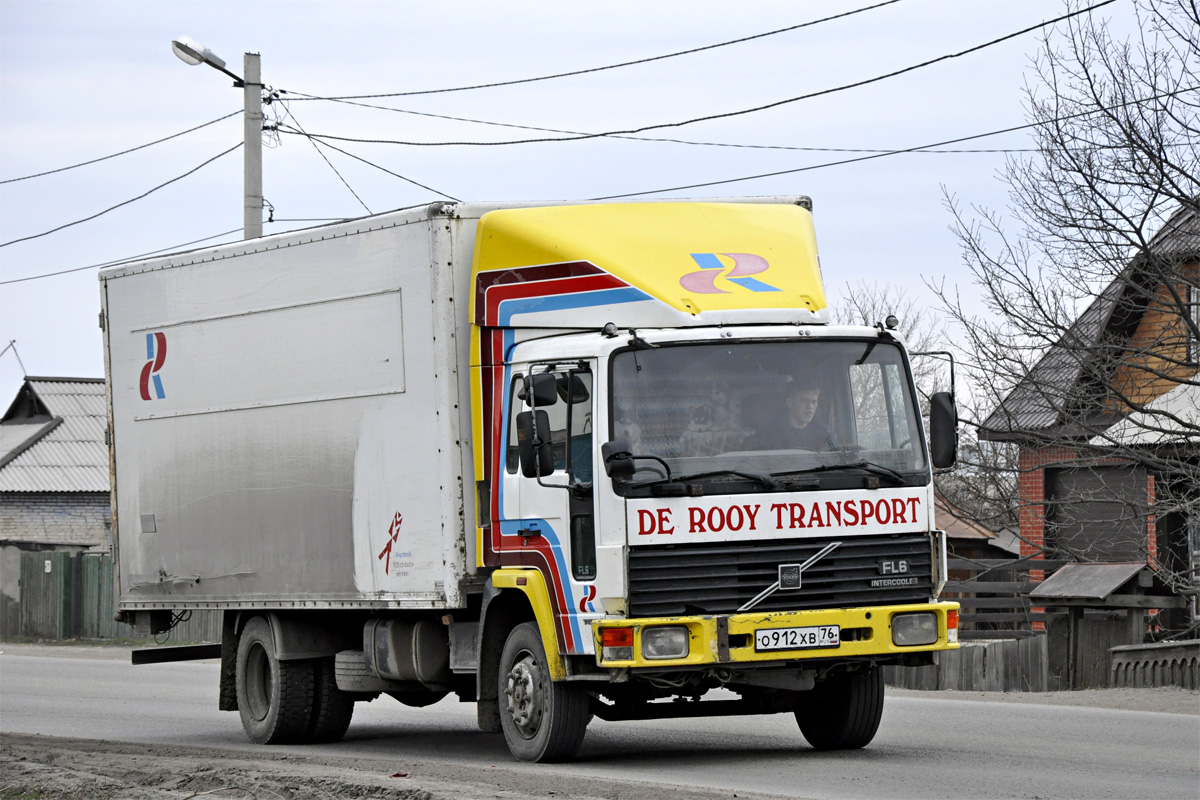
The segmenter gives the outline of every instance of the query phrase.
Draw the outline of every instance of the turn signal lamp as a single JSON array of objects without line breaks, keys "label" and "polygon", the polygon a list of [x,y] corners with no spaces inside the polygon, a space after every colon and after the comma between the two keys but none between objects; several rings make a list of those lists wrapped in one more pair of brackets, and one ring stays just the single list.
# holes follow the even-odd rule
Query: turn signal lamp
[{"label": "turn signal lamp", "polygon": [[959,610],[952,610],[947,612],[947,641],[955,644],[958,640]]},{"label": "turn signal lamp", "polygon": [[632,661],[634,648],[634,632],[632,628],[615,627],[603,628],[600,634],[602,649],[602,660],[607,661]]}]

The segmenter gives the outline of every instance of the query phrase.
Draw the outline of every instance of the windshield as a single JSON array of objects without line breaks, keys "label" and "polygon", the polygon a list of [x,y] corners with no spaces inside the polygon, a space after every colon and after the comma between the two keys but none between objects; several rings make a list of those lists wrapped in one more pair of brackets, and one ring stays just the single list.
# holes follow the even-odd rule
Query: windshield
[{"label": "windshield", "polygon": [[[886,341],[804,340],[663,346],[652,349],[632,349],[616,353],[611,364],[611,438],[627,440],[632,455],[662,459],[675,479],[702,474],[706,480],[747,480],[736,472],[793,480],[808,474],[834,473],[839,469],[877,474],[898,473],[892,480],[923,480],[926,462],[909,375],[900,348]],[[666,478],[662,462],[638,457],[633,482],[649,482]]]}]

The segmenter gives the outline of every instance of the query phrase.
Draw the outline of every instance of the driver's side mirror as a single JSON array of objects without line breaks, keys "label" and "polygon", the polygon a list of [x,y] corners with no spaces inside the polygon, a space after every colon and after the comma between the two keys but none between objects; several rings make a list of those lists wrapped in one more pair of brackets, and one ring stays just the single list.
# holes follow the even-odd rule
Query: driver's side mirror
[{"label": "driver's side mirror", "polygon": [[[538,477],[551,474],[554,470],[554,465],[549,418],[545,411],[536,409],[518,413],[516,417],[519,460],[523,477]],[[554,383],[553,376],[546,376],[551,378],[550,385],[553,391]],[[536,438],[534,429],[536,421]]]},{"label": "driver's side mirror", "polygon": [[944,469],[952,467],[956,462],[957,438],[957,413],[952,395],[946,392],[937,392],[930,397],[930,439],[931,459],[935,468]]}]

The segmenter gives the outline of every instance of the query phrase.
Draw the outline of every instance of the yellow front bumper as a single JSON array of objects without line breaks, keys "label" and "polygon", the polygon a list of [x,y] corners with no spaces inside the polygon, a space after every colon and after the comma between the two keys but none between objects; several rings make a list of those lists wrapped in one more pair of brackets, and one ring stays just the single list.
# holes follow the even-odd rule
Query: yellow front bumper
[{"label": "yellow front bumper", "polygon": [[[747,613],[724,616],[693,616],[595,621],[592,625],[598,666],[608,668],[635,667],[683,667],[716,664],[747,664],[805,659],[890,655],[958,649],[956,618],[959,604],[951,602],[808,611]],[[839,627],[840,643],[833,647],[756,651],[754,633],[759,629],[806,628],[829,625]],[[689,647],[686,657],[672,659],[647,659],[642,656],[642,635],[646,629],[658,626],[682,626],[688,629]],[[900,646],[893,643],[892,620],[897,614],[932,611],[939,621],[937,642],[913,646]],[[632,659],[607,658],[601,636],[606,628],[633,628]],[[947,626],[949,612],[955,612],[954,627]]]}]

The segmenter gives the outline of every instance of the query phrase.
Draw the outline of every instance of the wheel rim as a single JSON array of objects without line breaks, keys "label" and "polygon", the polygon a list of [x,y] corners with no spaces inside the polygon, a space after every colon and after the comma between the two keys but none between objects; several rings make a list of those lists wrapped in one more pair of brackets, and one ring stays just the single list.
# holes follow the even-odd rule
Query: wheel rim
[{"label": "wheel rim", "polygon": [[261,644],[255,643],[250,650],[247,656],[246,667],[246,692],[250,713],[254,719],[260,721],[266,718],[269,712],[273,681],[268,656],[265,649]]},{"label": "wheel rim", "polygon": [[517,731],[523,738],[530,739],[538,733],[545,710],[541,670],[531,653],[525,651],[513,665],[507,676],[505,691],[507,712]]}]

